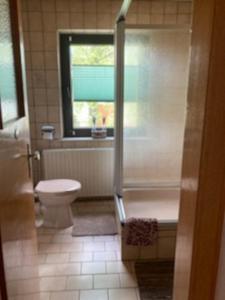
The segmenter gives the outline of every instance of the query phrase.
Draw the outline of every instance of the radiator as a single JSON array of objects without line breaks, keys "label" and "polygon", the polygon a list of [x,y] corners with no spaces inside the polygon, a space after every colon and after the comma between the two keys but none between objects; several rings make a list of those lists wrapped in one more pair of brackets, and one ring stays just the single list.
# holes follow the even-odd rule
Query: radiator
[{"label": "radiator", "polygon": [[44,179],[57,179],[61,178],[74,179],[80,181],[82,185],[82,189],[79,196],[109,196],[113,195],[113,148],[94,148],[84,149],[78,148],[80,149],[59,149],[43,150],[42,155],[42,167]]}]

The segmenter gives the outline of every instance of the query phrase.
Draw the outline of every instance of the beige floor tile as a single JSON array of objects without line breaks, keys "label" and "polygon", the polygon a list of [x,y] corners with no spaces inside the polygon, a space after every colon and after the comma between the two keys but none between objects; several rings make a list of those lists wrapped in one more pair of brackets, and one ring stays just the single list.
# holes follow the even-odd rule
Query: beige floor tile
[{"label": "beige floor tile", "polygon": [[119,251],[120,249],[120,245],[118,241],[115,241],[111,242],[105,242],[105,247],[106,251],[110,251],[114,250],[117,251],[115,250]]},{"label": "beige floor tile", "polygon": [[83,274],[99,274],[106,273],[106,266],[105,262],[88,262],[86,263],[82,263],[82,267],[81,272]]},{"label": "beige floor tile", "polygon": [[51,235],[38,235],[37,239],[38,241],[38,243],[49,243],[53,241],[53,236]]},{"label": "beige floor tile", "polygon": [[77,243],[65,243],[61,244],[60,249],[61,252],[71,253],[72,252],[81,252],[83,249],[83,243],[79,242],[75,242]]},{"label": "beige floor tile", "polygon": [[38,257],[38,263],[41,264],[46,262],[47,256],[46,254],[39,254]]},{"label": "beige floor tile", "polygon": [[47,277],[54,276],[58,275],[56,273],[56,265],[54,264],[43,264],[39,265],[39,276],[42,277]]},{"label": "beige floor tile", "polygon": [[80,294],[80,300],[108,300],[108,295],[107,290],[90,290],[88,291],[81,291]]},{"label": "beige floor tile", "polygon": [[36,255],[32,255],[24,256],[22,258],[22,263],[20,263],[24,266],[31,266],[41,264],[46,262],[46,260],[47,254],[40,254]]},{"label": "beige floor tile", "polygon": [[53,236],[52,242],[53,241],[55,243],[73,243],[74,241],[72,236],[70,235],[64,235],[61,234]]},{"label": "beige floor tile", "polygon": [[76,252],[74,253],[70,253],[70,256],[69,261],[74,262],[91,262],[93,258],[93,253],[91,252]]},{"label": "beige floor tile", "polygon": [[131,266],[131,263],[127,262],[117,261],[119,262],[115,261],[117,262],[106,262],[106,272],[109,273],[129,273],[133,272],[133,270]]},{"label": "beige floor tile", "polygon": [[17,296],[15,295],[38,293],[40,292],[40,279],[36,278],[35,279],[19,280],[8,282],[8,290],[9,296]]},{"label": "beige floor tile", "polygon": [[46,259],[46,263],[65,263],[69,261],[69,254],[67,253],[62,253],[58,254],[59,253],[55,254],[48,254]]},{"label": "beige floor tile", "polygon": [[53,235],[59,233],[60,230],[52,228],[39,227],[38,229],[37,227],[37,234],[40,235],[45,235],[45,234],[49,235]]},{"label": "beige floor tile", "polygon": [[120,283],[122,288],[128,288],[137,287],[137,280],[135,275],[134,273],[132,274],[119,274],[120,278]]},{"label": "beige floor tile", "polygon": [[116,253],[114,251],[110,251],[109,253],[109,251],[105,252],[106,251],[102,252],[104,251],[100,252],[94,252],[94,261],[116,261],[117,257],[116,258]]},{"label": "beige floor tile", "polygon": [[37,247],[37,241],[35,240],[36,241],[30,240],[22,240],[22,251],[23,255],[27,256],[28,255],[36,255],[38,254]]},{"label": "beige floor tile", "polygon": [[105,251],[105,247],[104,242],[84,242],[84,251]]},{"label": "beige floor tile", "polygon": [[[119,235],[113,236],[71,237],[72,227],[62,230],[43,228],[38,228],[39,256],[36,255],[38,273],[28,265],[23,267],[24,272],[14,271],[10,270],[12,279],[22,278],[26,267],[30,272],[30,276],[38,276],[40,277],[26,280],[18,280],[19,285],[12,281],[11,284],[11,296],[10,300],[138,300],[138,291],[136,281],[131,262],[123,263],[120,257],[120,239]],[[28,298],[25,297],[24,293],[29,293]],[[29,260],[31,265],[32,259]]]},{"label": "beige floor tile", "polygon": [[120,261],[121,261],[122,257],[121,251],[116,251],[117,260]]},{"label": "beige floor tile", "polygon": [[79,275],[81,272],[81,264],[79,263],[70,263],[66,264],[59,264],[56,266],[56,270],[57,274],[66,275]]},{"label": "beige floor tile", "polygon": [[81,271],[81,264],[79,263],[68,263],[66,264],[50,264],[40,265],[39,268],[39,274],[41,277],[46,276],[51,276],[70,275],[79,275]]},{"label": "beige floor tile", "polygon": [[94,242],[105,242],[114,241],[115,236],[113,235],[108,235],[110,236],[104,235],[106,236],[94,236]]},{"label": "beige floor tile", "polygon": [[118,288],[120,287],[120,283],[119,276],[118,274],[107,274],[103,275],[94,275],[94,288],[96,289],[101,288],[99,289],[110,288]]},{"label": "beige floor tile", "polygon": [[38,266],[26,266],[22,267],[10,268],[6,269],[6,275],[8,280],[16,280],[29,279],[33,278],[38,277],[39,273],[38,272]]},{"label": "beige floor tile", "polygon": [[79,276],[71,276],[67,278],[66,287],[67,290],[75,290],[88,289],[92,289],[93,287],[93,277],[90,275],[81,275]]},{"label": "beige floor tile", "polygon": [[12,299],[14,300],[50,300],[50,294],[48,293],[33,293],[35,294],[23,295],[17,296]]},{"label": "beige floor tile", "polygon": [[73,242],[93,242],[94,241],[94,237],[92,236],[73,236]]},{"label": "beige floor tile", "polygon": [[79,292],[77,291],[64,291],[62,292],[52,292],[50,295],[50,300],[79,300]]},{"label": "beige floor tile", "polygon": [[66,287],[66,277],[44,277],[40,279],[40,291],[61,291],[65,289]]},{"label": "beige floor tile", "polygon": [[60,244],[48,243],[40,243],[38,248],[38,252],[41,253],[56,253],[60,252]]},{"label": "beige floor tile", "polygon": [[118,234],[114,236],[114,240],[120,243],[121,243],[121,235]]},{"label": "beige floor tile", "polygon": [[23,261],[24,257],[21,255],[18,255],[7,257],[5,255],[4,263],[5,261],[5,266],[8,268],[14,267],[18,267],[23,265]]},{"label": "beige floor tile", "polygon": [[136,290],[132,288],[133,289],[110,289],[109,292],[109,300],[137,300],[137,297]]},{"label": "beige floor tile", "polygon": [[3,250],[5,254],[6,257],[11,256],[18,255],[22,253],[22,241],[18,240],[20,241],[10,241],[6,242],[3,246]]}]

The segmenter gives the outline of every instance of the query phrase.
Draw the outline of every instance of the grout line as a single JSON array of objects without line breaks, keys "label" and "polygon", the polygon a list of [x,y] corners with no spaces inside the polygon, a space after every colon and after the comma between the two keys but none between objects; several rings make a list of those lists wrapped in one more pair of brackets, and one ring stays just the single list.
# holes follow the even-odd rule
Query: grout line
[{"label": "grout line", "polygon": [[[107,288],[107,296],[108,300],[109,300],[109,288]],[[119,299],[118,298],[118,300],[119,300]]]},{"label": "grout line", "polygon": [[92,274],[92,289],[96,289],[94,287],[94,274]]}]

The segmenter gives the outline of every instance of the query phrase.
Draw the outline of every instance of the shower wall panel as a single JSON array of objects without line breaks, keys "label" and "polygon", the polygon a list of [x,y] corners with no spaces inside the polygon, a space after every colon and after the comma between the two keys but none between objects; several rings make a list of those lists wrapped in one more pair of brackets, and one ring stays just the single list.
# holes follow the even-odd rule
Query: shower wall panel
[{"label": "shower wall panel", "polygon": [[190,35],[189,31],[185,29],[126,29],[125,36],[125,64],[124,87],[124,157],[124,186],[131,185],[145,185],[158,183],[162,184],[167,183],[178,183],[180,179],[186,106],[186,94],[187,88]]}]

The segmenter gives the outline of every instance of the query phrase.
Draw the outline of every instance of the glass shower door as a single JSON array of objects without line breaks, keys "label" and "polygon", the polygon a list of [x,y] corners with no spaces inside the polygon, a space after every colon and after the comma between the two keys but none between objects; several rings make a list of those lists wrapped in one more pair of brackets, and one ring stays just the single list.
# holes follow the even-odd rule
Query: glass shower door
[{"label": "glass shower door", "polygon": [[179,184],[181,175],[181,167],[183,147],[183,138],[185,121],[186,103],[186,97],[188,74],[188,67],[190,36],[189,30],[185,29],[164,29],[160,28],[148,29],[139,29],[125,28],[124,52],[124,56],[123,133],[123,187],[148,187],[156,185],[162,186]]}]

